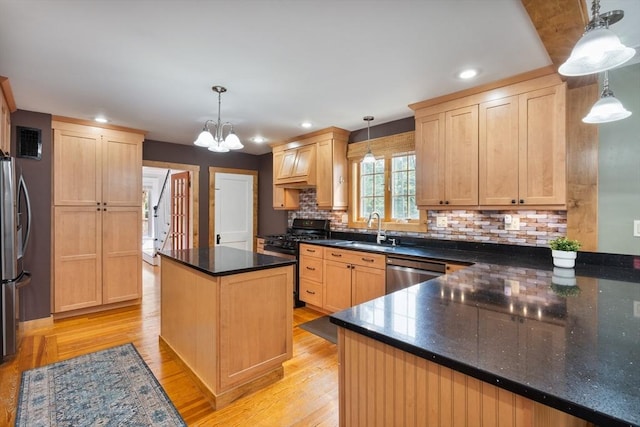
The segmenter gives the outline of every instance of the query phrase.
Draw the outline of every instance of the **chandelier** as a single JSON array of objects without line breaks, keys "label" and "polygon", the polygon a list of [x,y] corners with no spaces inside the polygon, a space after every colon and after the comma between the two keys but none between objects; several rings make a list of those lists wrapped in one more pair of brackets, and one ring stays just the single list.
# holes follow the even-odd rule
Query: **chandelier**
[{"label": "chandelier", "polygon": [[[215,85],[211,89],[218,94],[218,112],[217,123],[212,120],[207,120],[204,125],[203,129],[194,143],[194,145],[202,147],[207,147],[210,151],[223,153],[232,150],[242,149],[244,146],[236,135],[233,130],[233,125],[229,122],[222,123],[220,114],[221,106],[221,94],[228,90],[224,87]],[[228,134],[223,138],[223,130],[225,126],[230,127]]]}]

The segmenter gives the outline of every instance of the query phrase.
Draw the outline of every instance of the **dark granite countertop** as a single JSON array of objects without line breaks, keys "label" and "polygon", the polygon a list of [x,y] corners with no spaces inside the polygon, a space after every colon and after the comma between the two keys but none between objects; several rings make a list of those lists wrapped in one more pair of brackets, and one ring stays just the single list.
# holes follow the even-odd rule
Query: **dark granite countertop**
[{"label": "dark granite countertop", "polygon": [[200,248],[180,250],[165,250],[160,252],[160,255],[170,258],[182,264],[186,265],[204,273],[214,276],[222,276],[284,266],[296,264],[297,261],[275,256],[266,255],[244,250],[222,246],[217,246],[212,248]]},{"label": "dark granite countertop", "polygon": [[[550,257],[477,252],[452,249],[395,247],[376,251],[459,262],[475,262],[472,266],[359,305],[332,315],[330,320],[336,324],[550,406],[603,426],[640,426],[640,276],[635,269],[588,264],[579,265],[574,269],[553,269]],[[375,244],[370,248],[352,246],[333,240],[312,243],[341,248],[376,252]],[[578,288],[561,286],[574,283]]]}]

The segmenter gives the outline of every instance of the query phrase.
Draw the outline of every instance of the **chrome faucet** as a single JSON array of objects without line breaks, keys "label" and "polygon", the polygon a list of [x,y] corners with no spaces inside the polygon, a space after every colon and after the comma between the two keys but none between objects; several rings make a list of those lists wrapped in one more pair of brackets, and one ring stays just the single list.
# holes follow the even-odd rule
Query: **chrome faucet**
[{"label": "chrome faucet", "polygon": [[382,241],[386,240],[385,230],[381,230],[381,218],[379,213],[375,211],[374,211],[372,212],[371,212],[368,219],[367,226],[368,228],[372,226],[373,220],[374,215],[377,216],[377,228],[378,226],[376,240],[377,244],[381,244]]}]

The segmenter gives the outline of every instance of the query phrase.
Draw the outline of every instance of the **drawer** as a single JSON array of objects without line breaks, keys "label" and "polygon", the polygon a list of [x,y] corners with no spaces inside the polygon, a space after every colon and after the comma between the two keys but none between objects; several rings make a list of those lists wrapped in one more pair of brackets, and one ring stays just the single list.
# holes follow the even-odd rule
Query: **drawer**
[{"label": "drawer", "polygon": [[299,289],[299,299],[315,306],[322,307],[322,287],[323,287],[322,283],[318,283],[304,278],[300,278]]},{"label": "drawer", "polygon": [[318,258],[311,256],[301,256],[299,260],[299,274],[300,278],[304,278],[319,282],[323,282],[323,262],[322,258]]},{"label": "drawer", "polygon": [[325,246],[324,251],[324,259],[337,261],[356,265],[367,266],[379,269],[386,269],[386,259],[385,255],[366,252],[331,248]]},{"label": "drawer", "polygon": [[304,244],[300,244],[299,249],[299,255],[304,255],[316,257],[322,259],[323,255],[323,248],[319,246]]}]

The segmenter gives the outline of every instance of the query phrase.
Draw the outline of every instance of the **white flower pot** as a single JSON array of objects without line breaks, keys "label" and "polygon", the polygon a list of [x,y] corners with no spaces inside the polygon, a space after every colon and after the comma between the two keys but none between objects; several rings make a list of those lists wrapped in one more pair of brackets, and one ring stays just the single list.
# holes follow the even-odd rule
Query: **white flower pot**
[{"label": "white flower pot", "polygon": [[552,277],[552,283],[557,285],[568,286],[574,286],[577,284],[577,280],[575,276],[575,270],[572,268],[564,268],[554,267]]},{"label": "white flower pot", "polygon": [[564,268],[573,268],[575,265],[575,260],[577,256],[577,252],[570,251],[566,251],[552,250],[552,254],[554,266]]}]

